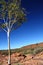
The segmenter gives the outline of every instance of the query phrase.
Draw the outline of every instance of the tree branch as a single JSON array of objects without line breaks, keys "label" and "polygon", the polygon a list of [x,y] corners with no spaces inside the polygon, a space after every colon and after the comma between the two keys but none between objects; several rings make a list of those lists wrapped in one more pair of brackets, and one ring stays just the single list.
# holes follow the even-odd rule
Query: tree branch
[{"label": "tree branch", "polygon": [[6,33],[7,31],[7,30],[1,27]]},{"label": "tree branch", "polygon": [[5,25],[6,23],[7,31],[8,29],[8,25],[7,20],[6,22],[4,18],[3,18]]},{"label": "tree branch", "polygon": [[13,24],[12,22],[11,28],[12,30],[12,27],[16,21],[16,19],[15,17]]},{"label": "tree branch", "polygon": [[10,11],[9,13],[9,29],[10,27],[11,20],[10,15]]}]

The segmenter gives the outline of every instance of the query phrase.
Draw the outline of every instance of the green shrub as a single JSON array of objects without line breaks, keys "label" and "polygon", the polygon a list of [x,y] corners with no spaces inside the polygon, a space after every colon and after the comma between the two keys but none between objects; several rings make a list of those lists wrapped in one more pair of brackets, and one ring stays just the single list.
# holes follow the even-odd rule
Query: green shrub
[{"label": "green shrub", "polygon": [[38,47],[34,49],[33,54],[37,54],[43,51],[43,47]]}]

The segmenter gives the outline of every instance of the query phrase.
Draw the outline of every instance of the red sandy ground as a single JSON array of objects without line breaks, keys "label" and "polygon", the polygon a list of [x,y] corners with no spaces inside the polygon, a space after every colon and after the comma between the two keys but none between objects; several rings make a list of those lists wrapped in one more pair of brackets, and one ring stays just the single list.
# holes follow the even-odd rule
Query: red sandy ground
[{"label": "red sandy ground", "polygon": [[[11,64],[14,65],[14,63],[20,62],[21,64],[26,65],[43,65],[43,51],[41,52],[40,53],[35,55],[35,56],[31,54],[27,54],[26,56],[20,53],[13,53],[11,56]],[[0,65],[8,65],[8,64],[7,60],[8,62],[8,56],[3,55],[2,56],[0,52]],[[40,46],[43,46],[43,44],[40,44]],[[35,45],[31,46],[34,47],[35,47]],[[29,47],[24,47],[27,48]]]},{"label": "red sandy ground", "polygon": [[[11,56],[11,62],[12,64],[18,62],[19,62],[24,65],[43,65],[43,52],[40,53],[34,56],[30,54],[27,54],[25,58],[24,57],[23,55],[19,53],[15,53],[14,55],[14,52]],[[0,62],[1,64],[0,65],[2,64],[3,65],[9,65],[7,63],[8,57],[3,55],[0,55]]]}]

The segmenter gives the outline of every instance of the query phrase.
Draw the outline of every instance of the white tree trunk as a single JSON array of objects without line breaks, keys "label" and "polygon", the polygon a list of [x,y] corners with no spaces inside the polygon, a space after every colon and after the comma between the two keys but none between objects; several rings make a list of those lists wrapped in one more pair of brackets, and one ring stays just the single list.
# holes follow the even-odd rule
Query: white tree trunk
[{"label": "white tree trunk", "polygon": [[11,59],[10,48],[10,30],[9,28],[7,33],[8,41],[8,65],[11,65]]}]

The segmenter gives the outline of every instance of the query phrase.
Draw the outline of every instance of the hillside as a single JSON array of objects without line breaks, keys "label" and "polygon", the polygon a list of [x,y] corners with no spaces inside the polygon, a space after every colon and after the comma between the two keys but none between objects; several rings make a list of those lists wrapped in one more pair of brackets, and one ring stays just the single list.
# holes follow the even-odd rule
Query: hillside
[{"label": "hillside", "polygon": [[[12,65],[43,65],[43,42],[41,43],[39,43],[25,46],[18,49],[11,49],[11,61]],[[0,50],[0,65],[7,65],[8,55],[8,50]],[[12,60],[12,58],[13,58],[13,59]]]}]

